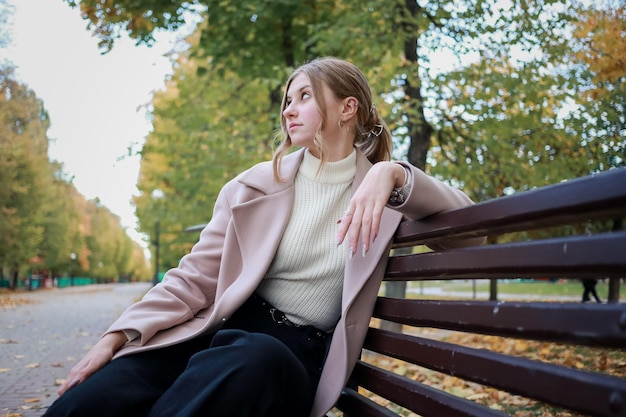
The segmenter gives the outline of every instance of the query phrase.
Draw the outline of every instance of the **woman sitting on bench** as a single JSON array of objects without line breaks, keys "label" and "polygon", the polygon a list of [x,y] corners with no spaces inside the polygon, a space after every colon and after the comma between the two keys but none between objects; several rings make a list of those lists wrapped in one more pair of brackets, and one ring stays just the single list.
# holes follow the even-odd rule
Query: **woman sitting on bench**
[{"label": "woman sitting on bench", "polygon": [[[467,196],[405,162],[391,162],[391,133],[377,112],[368,83],[359,69],[346,61],[330,57],[314,60],[296,69],[287,82],[281,108],[282,141],[272,161],[256,165],[226,184],[216,201],[213,215],[193,249],[139,302],[128,308],[70,373],[45,417],[236,416],[273,417],[322,416],[335,404],[359,355],[386,265],[393,235],[403,216],[415,219],[472,204]],[[290,153],[292,145],[302,149]],[[471,240],[454,244],[476,243]]]}]

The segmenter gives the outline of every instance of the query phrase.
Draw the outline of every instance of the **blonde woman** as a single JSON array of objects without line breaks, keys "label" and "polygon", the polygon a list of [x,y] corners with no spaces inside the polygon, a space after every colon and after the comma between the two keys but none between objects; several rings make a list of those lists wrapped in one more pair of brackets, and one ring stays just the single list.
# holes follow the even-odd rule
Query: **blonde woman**
[{"label": "blonde woman", "polygon": [[[141,301],[131,306],[113,323],[103,337],[70,372],[57,400],[44,416],[152,416],[216,416],[321,417],[334,405],[359,355],[387,260],[392,236],[403,216],[414,219],[473,204],[465,194],[448,186],[407,163],[390,161],[392,136],[377,111],[367,81],[359,69],[347,61],[326,56],[297,68],[286,83],[281,116],[283,140],[272,160],[252,167],[225,185],[216,202],[213,215],[193,249]],[[476,240],[449,244],[474,244]]]}]

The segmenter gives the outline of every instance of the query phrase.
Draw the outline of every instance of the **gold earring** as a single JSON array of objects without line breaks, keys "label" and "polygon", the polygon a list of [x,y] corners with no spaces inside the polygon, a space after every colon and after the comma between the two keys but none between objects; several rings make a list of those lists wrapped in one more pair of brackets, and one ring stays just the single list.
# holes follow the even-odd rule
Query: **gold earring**
[{"label": "gold earring", "polygon": [[338,125],[339,129],[342,129],[343,127],[344,122],[342,120],[338,120]]}]

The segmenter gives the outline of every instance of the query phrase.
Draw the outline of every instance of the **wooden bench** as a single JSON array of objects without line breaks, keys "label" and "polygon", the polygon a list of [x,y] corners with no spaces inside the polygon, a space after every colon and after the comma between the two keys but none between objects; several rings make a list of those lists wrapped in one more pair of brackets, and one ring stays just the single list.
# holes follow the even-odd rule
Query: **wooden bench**
[{"label": "wooden bench", "polygon": [[[626,415],[626,380],[603,372],[592,371],[470,347],[422,336],[415,330],[432,329],[537,341],[557,342],[569,346],[579,345],[617,350],[626,348],[626,305],[621,303],[541,302],[526,301],[504,302],[471,299],[394,299],[380,296],[376,304],[373,323],[378,319],[402,324],[403,332],[385,330],[372,325],[365,341],[363,358],[356,366],[349,385],[343,392],[334,412],[349,417],[413,415],[445,417],[466,416],[507,416],[494,401],[485,405],[444,391],[367,362],[367,355],[381,357],[457,377],[471,384],[479,384],[585,415],[610,417]],[[626,232],[609,228],[612,221],[619,226],[626,215],[626,167],[480,203],[468,208],[442,214],[420,222],[406,221],[400,225],[394,242],[397,248],[438,242],[448,237],[489,236],[489,242],[495,241],[494,236],[526,231],[524,240],[438,252],[422,253],[390,257],[385,281],[451,280],[456,279],[554,278],[578,279],[588,277],[611,279],[612,290],[619,289],[619,279],[626,277]],[[582,232],[576,235],[544,239],[536,237],[538,228],[571,225]],[[606,222],[608,232],[592,233],[585,226],[589,220]],[[394,405],[381,406],[365,395],[365,390]]]}]

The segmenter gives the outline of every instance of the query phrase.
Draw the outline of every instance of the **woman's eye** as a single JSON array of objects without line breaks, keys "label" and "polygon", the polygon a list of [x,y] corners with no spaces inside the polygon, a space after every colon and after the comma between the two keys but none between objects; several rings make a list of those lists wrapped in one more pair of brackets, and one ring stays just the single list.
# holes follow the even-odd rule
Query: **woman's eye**
[{"label": "woman's eye", "polygon": [[302,99],[306,99],[311,97],[311,94],[307,92],[303,92],[301,97]]}]

